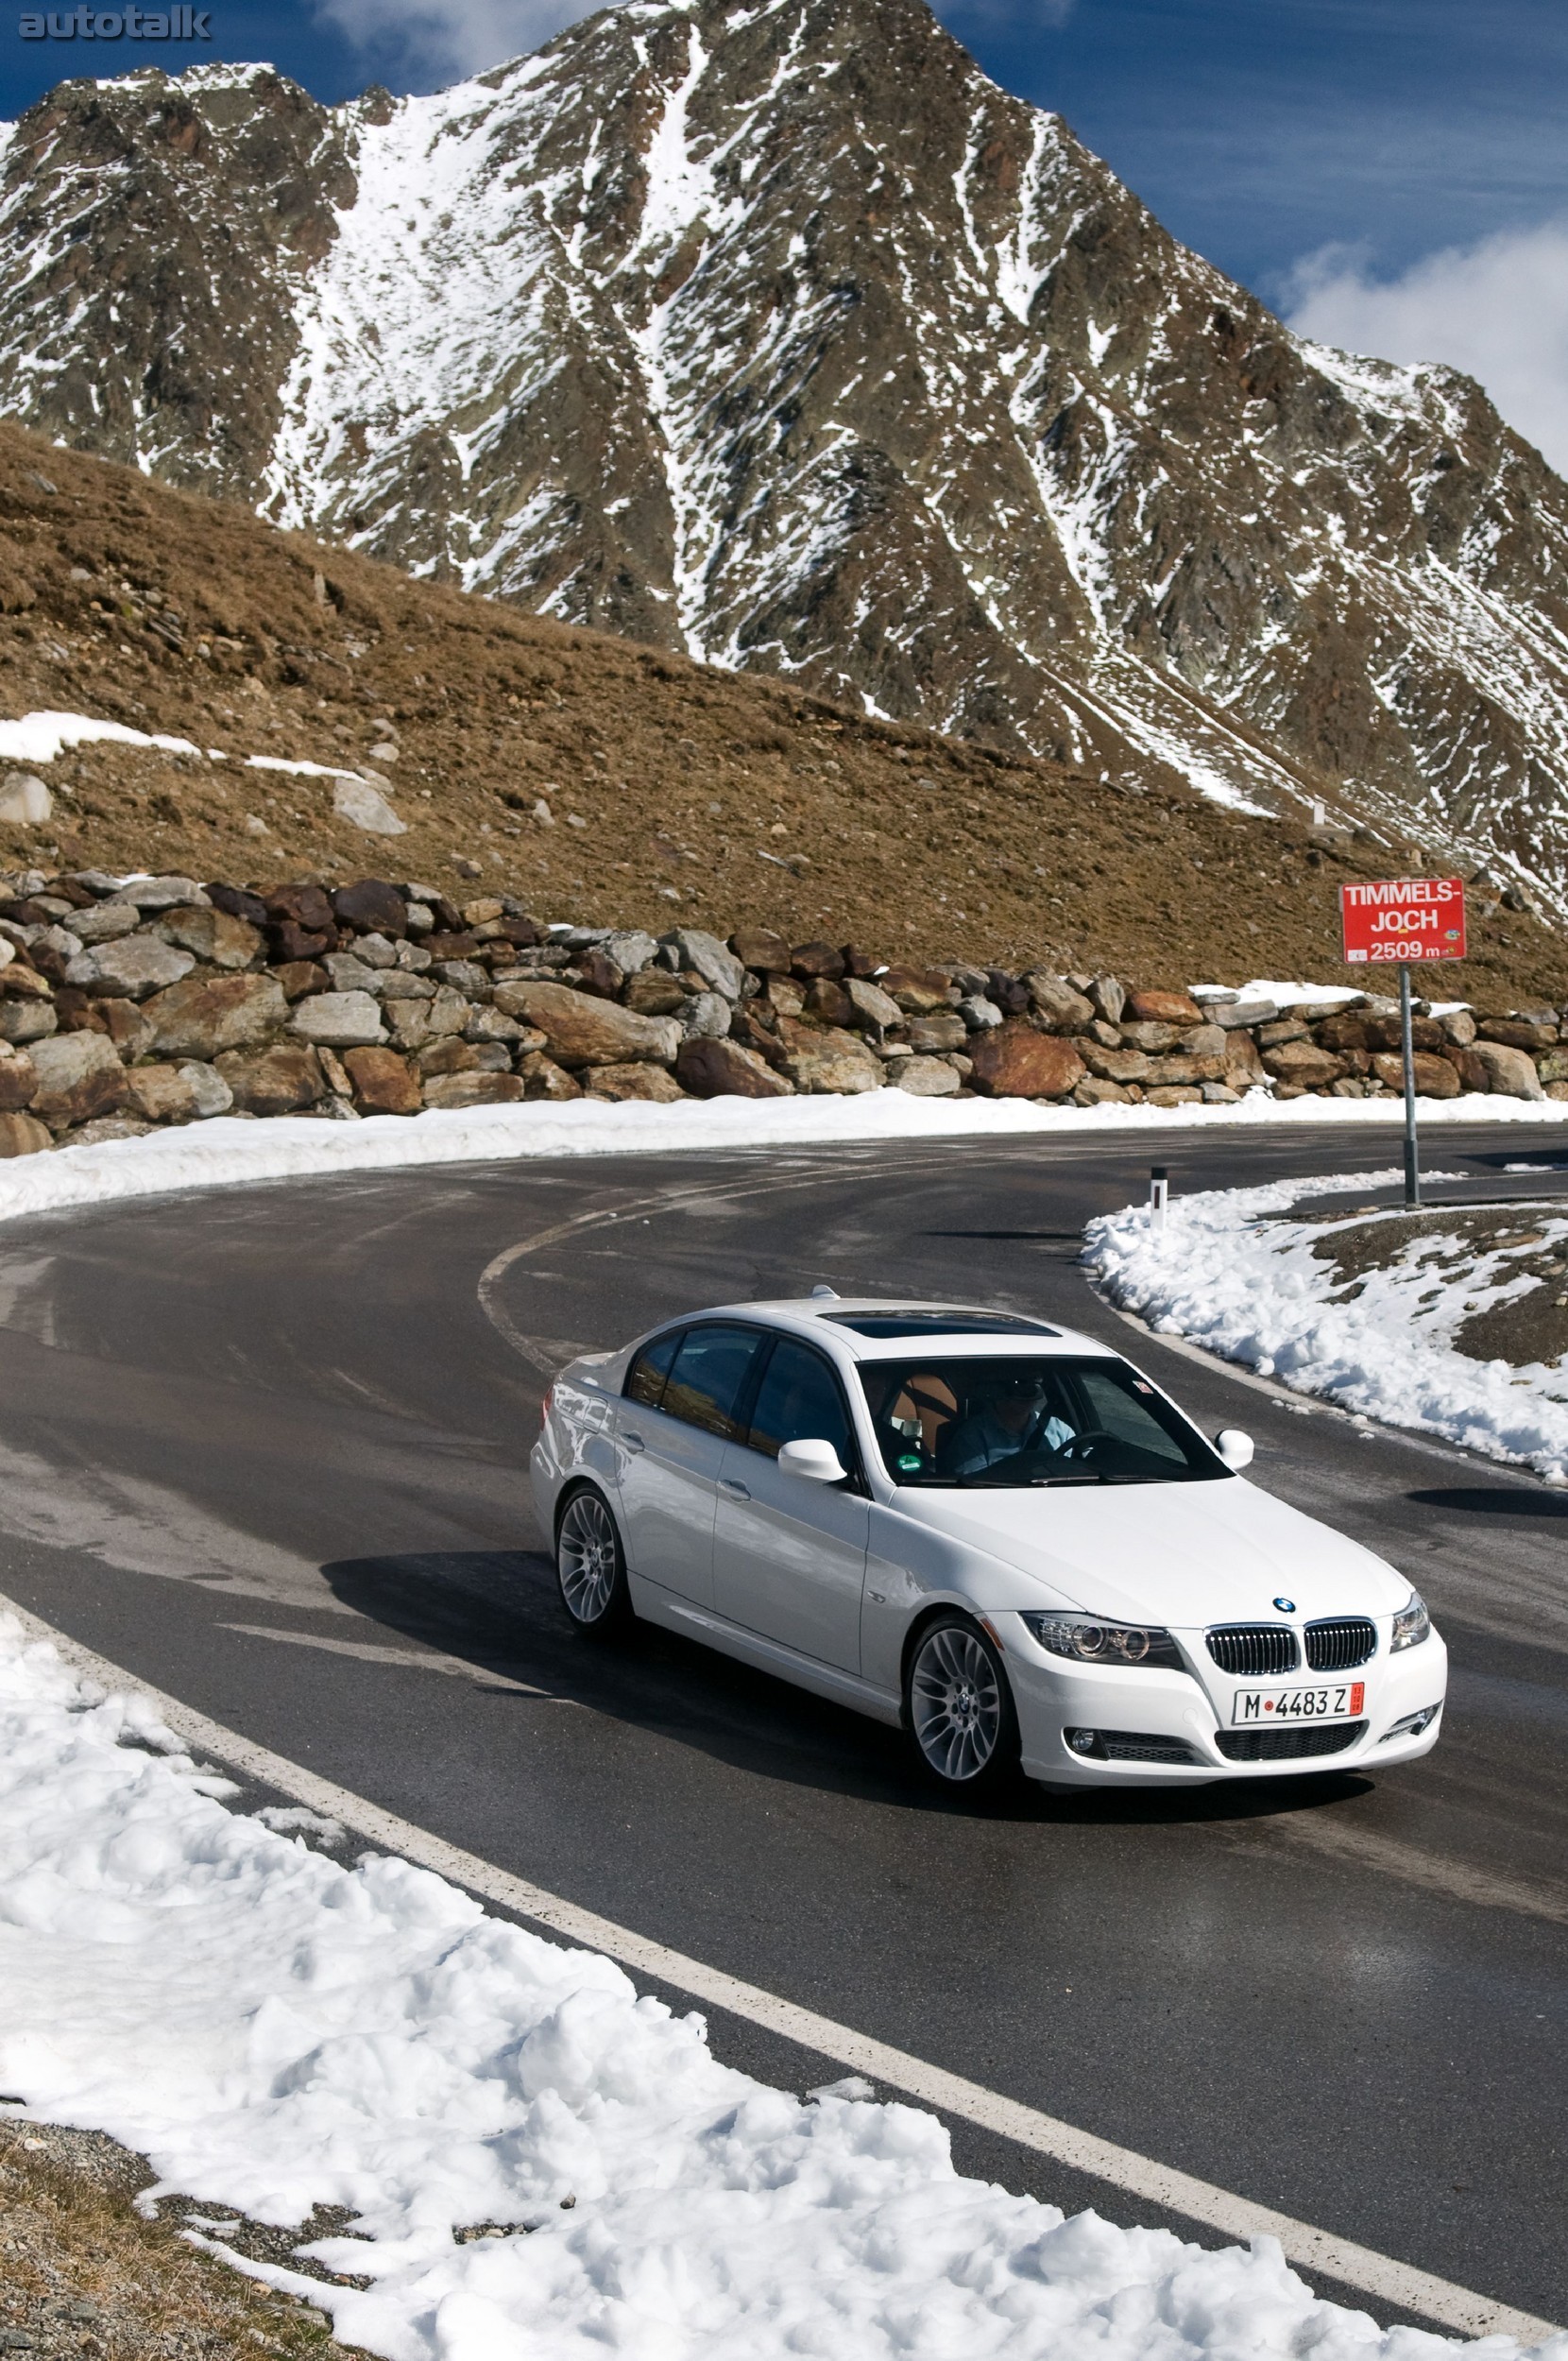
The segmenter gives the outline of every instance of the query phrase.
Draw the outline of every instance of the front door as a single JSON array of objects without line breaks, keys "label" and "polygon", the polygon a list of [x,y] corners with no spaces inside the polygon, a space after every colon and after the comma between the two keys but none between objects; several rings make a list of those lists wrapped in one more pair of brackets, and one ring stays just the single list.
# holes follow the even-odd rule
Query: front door
[{"label": "front door", "polygon": [[869,1529],[869,1500],[860,1489],[821,1483],[779,1470],[776,1454],[785,1442],[818,1438],[830,1443],[852,1476],[859,1459],[837,1377],[828,1362],[810,1345],[788,1337],[777,1340],[762,1372],[744,1438],[729,1443],[719,1473],[714,1544],[714,1603],[721,1614],[744,1629],[776,1640],[815,1660],[856,1673],[860,1667],[860,1619]]},{"label": "front door", "polygon": [[633,1573],[699,1605],[713,1605],[713,1531],[722,1461],[735,1431],[733,1418],[762,1335],[734,1323],[697,1323],[677,1338],[656,1339],[635,1360],[615,1420],[622,1537]]}]

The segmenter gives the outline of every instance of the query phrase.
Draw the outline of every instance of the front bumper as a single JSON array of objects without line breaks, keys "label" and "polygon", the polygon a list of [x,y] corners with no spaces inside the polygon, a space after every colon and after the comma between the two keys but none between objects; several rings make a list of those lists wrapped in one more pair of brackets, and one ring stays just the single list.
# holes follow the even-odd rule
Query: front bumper
[{"label": "front bumper", "polygon": [[[1219,1737],[1231,1728],[1231,1699],[1240,1689],[1263,1685],[1232,1680],[1222,1673],[1082,1666],[1041,1650],[1018,1615],[992,1613],[985,1617],[1003,1648],[1017,1714],[1025,1773],[1053,1786],[1197,1786],[1221,1779],[1273,1778],[1389,1767],[1426,1754],[1440,1732],[1447,1668],[1446,1648],[1436,1632],[1417,1646],[1390,1656],[1381,1636],[1377,1654],[1349,1676],[1364,1686],[1360,1735],[1335,1752],[1237,1761],[1221,1751]],[[1089,1754],[1075,1752],[1066,1742],[1068,1730],[1143,1743]],[[1314,1686],[1316,1676],[1304,1671],[1267,1686]],[[1431,1707],[1431,1719],[1419,1730],[1400,1727]],[[1344,1724],[1305,1724],[1316,1735]]]}]

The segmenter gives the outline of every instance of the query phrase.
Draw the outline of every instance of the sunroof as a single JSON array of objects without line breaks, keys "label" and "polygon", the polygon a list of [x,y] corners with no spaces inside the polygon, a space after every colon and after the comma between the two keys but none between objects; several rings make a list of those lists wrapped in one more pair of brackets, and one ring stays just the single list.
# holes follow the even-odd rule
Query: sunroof
[{"label": "sunroof", "polygon": [[827,1313],[822,1316],[867,1339],[893,1339],[947,1335],[1003,1334],[1034,1334],[1054,1337],[1062,1332],[1042,1323],[1014,1315],[939,1309],[876,1313],[855,1312]]}]

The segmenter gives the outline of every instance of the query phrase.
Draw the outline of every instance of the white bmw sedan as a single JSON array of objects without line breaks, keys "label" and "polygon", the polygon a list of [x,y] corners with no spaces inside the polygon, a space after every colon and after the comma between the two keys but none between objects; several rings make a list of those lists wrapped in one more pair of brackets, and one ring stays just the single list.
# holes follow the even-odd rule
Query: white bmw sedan
[{"label": "white bmw sedan", "polygon": [[1014,1314],[918,1303],[843,1300],[823,1290],[810,1299],[729,1306],[674,1321],[622,1351],[579,1358],[554,1380],[530,1465],[537,1505],[554,1544],[561,1598],[578,1630],[602,1634],[640,1617],[908,1731],[926,1771],[949,1789],[973,1792],[1021,1769],[1048,1787],[1179,1785],[1403,1763],[1434,1746],[1445,1696],[1446,1651],[1411,1585],[1380,1558],[1246,1481],[1251,1439],[1227,1429],[1211,1444],[1146,1375],[1094,1340]]}]

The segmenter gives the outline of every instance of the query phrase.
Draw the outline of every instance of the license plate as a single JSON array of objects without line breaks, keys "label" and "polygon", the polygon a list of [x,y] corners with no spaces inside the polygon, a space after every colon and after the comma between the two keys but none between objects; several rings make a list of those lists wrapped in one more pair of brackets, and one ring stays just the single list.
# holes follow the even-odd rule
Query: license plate
[{"label": "license plate", "polygon": [[1354,1719],[1363,1714],[1365,1684],[1358,1682],[1308,1688],[1247,1690],[1236,1693],[1233,1705],[1233,1723],[1267,1726],[1280,1722]]}]

